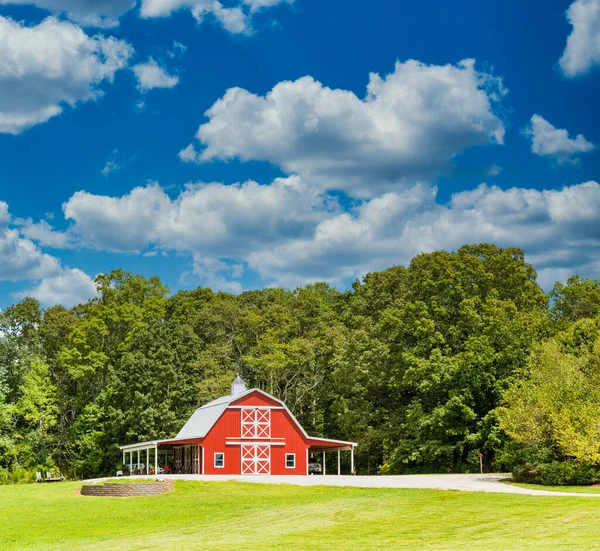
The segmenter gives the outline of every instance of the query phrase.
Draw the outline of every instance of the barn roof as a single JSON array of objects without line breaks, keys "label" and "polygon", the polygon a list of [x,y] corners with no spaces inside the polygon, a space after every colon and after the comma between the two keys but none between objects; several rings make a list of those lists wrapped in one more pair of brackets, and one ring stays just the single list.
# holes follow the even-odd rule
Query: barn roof
[{"label": "barn roof", "polygon": [[257,390],[258,389],[250,389],[238,394],[225,396],[212,401],[199,408],[195,411],[176,436],[176,439],[201,438],[206,436],[206,435],[232,401],[236,400]]}]

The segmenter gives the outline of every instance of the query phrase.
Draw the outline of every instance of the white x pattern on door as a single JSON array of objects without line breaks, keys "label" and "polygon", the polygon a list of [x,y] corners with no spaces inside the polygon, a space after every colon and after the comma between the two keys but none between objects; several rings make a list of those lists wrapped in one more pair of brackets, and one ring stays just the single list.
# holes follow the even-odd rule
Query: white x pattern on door
[{"label": "white x pattern on door", "polygon": [[242,438],[270,438],[270,409],[247,408],[241,409],[241,432]]},{"label": "white x pattern on door", "polygon": [[270,474],[270,446],[262,445],[242,445],[241,448],[242,468],[241,470],[242,474]]}]

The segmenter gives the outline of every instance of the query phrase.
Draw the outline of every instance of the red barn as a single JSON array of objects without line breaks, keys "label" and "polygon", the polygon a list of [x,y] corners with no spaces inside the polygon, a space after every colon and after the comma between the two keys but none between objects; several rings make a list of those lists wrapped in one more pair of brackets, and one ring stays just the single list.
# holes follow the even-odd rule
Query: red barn
[{"label": "red barn", "polygon": [[321,459],[323,474],[326,474],[325,463],[326,452],[337,452],[337,474],[341,474],[340,451],[351,451],[350,470],[354,472],[354,460],[353,451],[356,443],[309,436],[284,403],[264,391],[257,389],[247,390],[244,381],[237,376],[232,386],[232,394],[219,398],[197,409],[174,439],[146,442],[122,446],[124,465],[128,465],[131,472],[135,471],[149,473],[152,458],[156,474],[166,472],[214,475],[309,475],[309,457],[317,454]]}]

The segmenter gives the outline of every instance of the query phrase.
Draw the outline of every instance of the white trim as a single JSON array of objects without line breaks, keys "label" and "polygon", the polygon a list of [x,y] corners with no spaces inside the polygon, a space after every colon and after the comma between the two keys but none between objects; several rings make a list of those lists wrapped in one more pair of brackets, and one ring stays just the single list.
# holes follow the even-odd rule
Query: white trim
[{"label": "white trim", "polygon": [[247,408],[269,410],[284,410],[287,408],[280,406],[228,406],[228,409],[243,409]]},{"label": "white trim", "polygon": [[[214,468],[221,469],[225,468],[225,453],[223,452],[214,452]],[[222,466],[218,466],[217,463],[217,455],[221,455],[222,457]]]},{"label": "white trim", "polygon": [[[285,456],[285,468],[288,469],[295,469],[296,467],[296,454],[294,453],[286,453]],[[293,464],[290,468],[290,466],[288,466],[288,457],[291,457],[289,456],[293,457]]]},{"label": "white trim", "polygon": [[307,447],[306,449],[306,474],[308,477],[309,473],[309,451]]},{"label": "white trim", "polygon": [[341,444],[350,445],[354,447],[358,446],[358,443],[354,442],[337,440],[319,437],[308,437],[308,439],[313,440],[320,440],[326,442],[336,443]]},{"label": "white trim", "polygon": [[285,446],[285,442],[281,442],[259,441],[227,441],[226,446],[233,445],[256,446]]},{"label": "white trim", "polygon": [[142,451],[146,449],[151,449],[161,441],[156,440],[154,441],[142,442],[128,445],[118,446],[123,451],[138,451],[138,450]]},{"label": "white trim", "polygon": [[[274,438],[276,437],[271,437],[270,436],[269,441],[285,441],[285,437],[280,437]],[[226,440],[238,440],[241,438],[236,436],[237,437],[226,437]],[[247,441],[251,441],[253,438],[248,437],[248,440],[244,439],[245,443]],[[254,437],[255,440],[260,440],[260,438],[265,438],[263,437]]]}]

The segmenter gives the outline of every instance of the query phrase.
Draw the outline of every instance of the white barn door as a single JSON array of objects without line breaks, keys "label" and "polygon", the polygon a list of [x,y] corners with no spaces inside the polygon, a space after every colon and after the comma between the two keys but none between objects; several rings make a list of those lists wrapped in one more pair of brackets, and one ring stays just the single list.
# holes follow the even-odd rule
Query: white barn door
[{"label": "white barn door", "polygon": [[251,445],[241,445],[241,474],[251,475],[270,474],[270,446],[257,444]]},{"label": "white barn door", "polygon": [[248,408],[243,408],[241,411],[241,434],[242,438],[270,438],[270,409]]}]

